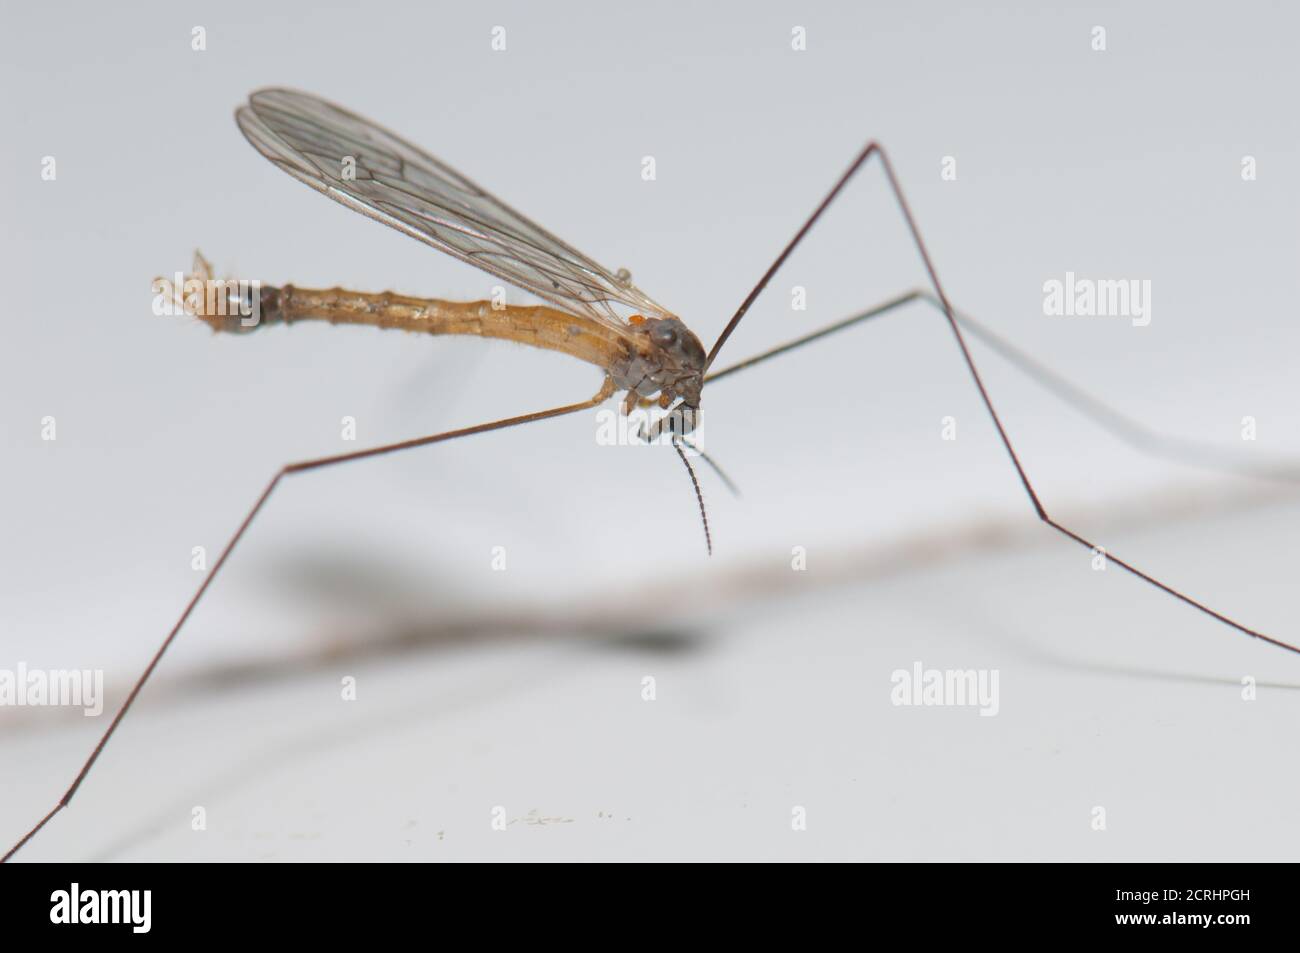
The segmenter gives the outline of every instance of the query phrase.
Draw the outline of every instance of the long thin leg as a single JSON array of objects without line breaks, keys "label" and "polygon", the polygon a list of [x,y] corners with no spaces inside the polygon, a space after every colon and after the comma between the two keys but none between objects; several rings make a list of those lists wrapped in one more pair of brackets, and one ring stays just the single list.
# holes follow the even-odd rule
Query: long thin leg
[{"label": "long thin leg", "polygon": [[[1300,483],[1300,462],[1282,459],[1262,464],[1208,442],[1160,434],[1122,412],[1021,349],[964,311],[954,308],[954,313],[961,327],[1027,376],[1112,434],[1142,452],[1163,457],[1179,463],[1257,479],[1293,483]],[[775,347],[708,375],[705,383],[717,381],[828,336],[894,312],[911,303],[923,301],[943,316],[942,305],[932,293],[922,289],[914,289],[847,318]]]},{"label": "long thin leg", "polygon": [[0,863],[8,861],[57,814],[68,805],[162,658],[238,543],[280,482],[287,476],[335,465],[562,416],[593,407],[605,401],[614,391],[613,379],[607,377],[600,391],[592,398],[582,402],[442,433],[342,454],[292,463],[283,466],[271,479],[225,546],[211,569],[117,711],[112,721],[63,796],[49,812],[0,859]]},{"label": "long thin leg", "polygon": [[[746,297],[713,345],[708,357],[708,365],[712,364],[721,348],[754,302],[792,252],[853,176],[874,155],[879,155],[889,185],[925,268],[931,287],[952,331],[970,375],[1027,495],[1039,519],[1056,531],[1091,550],[1100,548],[1085,537],[1053,519],[1047,512],[1031,483],[989,395],[943,287],[887,154],[876,142],[870,142],[857,156]],[[1300,648],[1250,628],[1188,596],[1107,551],[1106,558],[1138,578],[1242,633],[1300,655]],[[898,300],[884,307],[894,307],[903,302]]]}]

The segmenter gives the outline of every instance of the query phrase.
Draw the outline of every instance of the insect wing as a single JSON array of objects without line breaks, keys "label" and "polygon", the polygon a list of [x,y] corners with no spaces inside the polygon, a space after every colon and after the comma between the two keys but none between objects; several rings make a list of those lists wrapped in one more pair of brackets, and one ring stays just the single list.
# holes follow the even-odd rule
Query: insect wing
[{"label": "insect wing", "polygon": [[280,168],[335,200],[573,312],[625,328],[615,303],[646,316],[663,317],[671,314],[632,285],[580,253],[429,154],[363,118],[309,94],[287,89],[264,89],[251,94],[249,103],[236,112],[237,123],[250,143]]}]

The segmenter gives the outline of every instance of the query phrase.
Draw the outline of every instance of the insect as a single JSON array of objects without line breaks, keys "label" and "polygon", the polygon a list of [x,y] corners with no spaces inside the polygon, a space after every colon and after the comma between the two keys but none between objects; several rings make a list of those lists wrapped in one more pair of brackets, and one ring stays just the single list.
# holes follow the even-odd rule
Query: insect
[{"label": "insect", "polygon": [[[281,88],[257,91],[235,115],[241,131],[259,152],[292,176],[345,205],[488,272],[549,302],[540,306],[499,306],[333,289],[312,291],[288,285],[247,291],[228,287],[190,302],[187,311],[219,331],[244,334],[266,325],[310,320],[510,340],[567,354],[604,370],[604,383],[595,395],[579,402],[386,445],[284,465],[269,481],[162,642],[63,796],[3,857],[9,859],[71,801],[188,618],[272,493],[290,475],[567,415],[591,408],[623,391],[622,411],[654,406],[665,412],[639,434],[646,441],[668,438],[685,464],[700,499],[698,482],[685,451],[698,424],[705,386],[806,344],[891,312],[912,300],[926,300],[943,314],[1001,443],[1040,521],[1073,542],[1096,551],[1093,542],[1051,517],[1038,496],[987,391],[962,329],[975,333],[1026,372],[1129,440],[1149,443],[1134,425],[955,309],[947,297],[887,154],[875,141],[865,145],[749,292],[708,351],[681,319],[634,287],[627,272],[610,272],[427,153],[358,115],[311,95]],[[721,350],[775,274],[857,172],[873,157],[878,158],[927,274],[932,290],[911,292],[721,370],[710,371]],[[1245,626],[1109,552],[1105,558],[1137,578],[1242,633],[1295,653],[1297,647]],[[1148,448],[1232,469],[1246,469],[1185,444]],[[213,276],[200,257],[195,276],[205,288]],[[1291,473],[1255,474],[1291,478]]]}]

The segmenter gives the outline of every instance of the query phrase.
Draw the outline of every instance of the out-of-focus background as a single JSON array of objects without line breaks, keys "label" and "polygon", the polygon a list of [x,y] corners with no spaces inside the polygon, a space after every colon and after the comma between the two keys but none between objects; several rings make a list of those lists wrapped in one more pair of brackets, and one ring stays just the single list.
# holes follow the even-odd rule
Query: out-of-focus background
[{"label": "out-of-focus background", "polygon": [[[248,147],[230,114],[252,88],[286,84],[322,94],[420,143],[678,312],[707,344],[852,156],[870,138],[885,144],[953,302],[1163,438],[1198,441],[1250,466],[1300,459],[1297,298],[1296,11],[1284,4],[1005,5],[687,4],[302,5],[229,4],[29,5],[7,9],[0,39],[5,317],[0,356],[0,667],[103,669],[110,702],[121,699],[198,584],[193,547],[215,556],[279,465],[582,400],[600,383],[587,365],[508,344],[303,325],[229,338],[151,311],[150,279],[186,269],[197,246],[225,273],[283,283],[478,299],[499,282],[314,195]],[[742,487],[740,500],[702,472],[717,551],[707,558],[685,473],[667,448],[599,446],[595,412],[291,478],[282,485],[201,604],[72,806],[20,855],[24,858],[1291,859],[1298,845],[1292,727],[1300,710],[1300,659],[1250,640],[1091,557],[1037,522],[941,319],[920,303],[705,390],[705,444]],[[973,343],[995,403],[1046,506],[1060,520],[1215,607],[1282,638],[1300,638],[1292,597],[1300,494],[1287,479],[1241,479],[1138,452]],[[722,353],[725,365],[925,283],[925,275],[877,163],[867,167],[785,266]],[[0,841],[10,843],[56,802],[108,720],[45,707],[0,707]],[[890,673],[914,667],[999,670],[1000,712],[893,706]],[[1045,316],[1043,283],[1066,276],[1151,281],[1151,320]]]}]

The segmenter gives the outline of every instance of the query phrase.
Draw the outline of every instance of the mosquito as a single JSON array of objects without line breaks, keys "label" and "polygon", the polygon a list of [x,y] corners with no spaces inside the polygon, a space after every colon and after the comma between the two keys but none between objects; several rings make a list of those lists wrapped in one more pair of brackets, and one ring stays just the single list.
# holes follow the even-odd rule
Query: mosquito
[{"label": "mosquito", "polygon": [[[186,311],[222,333],[246,333],[264,326],[312,319],[434,334],[470,335],[508,340],[567,354],[602,369],[605,378],[596,395],[578,402],[352,452],[286,464],[273,475],[150,660],[61,799],[0,859],[8,861],[70,802],[189,617],[275,489],[290,475],[569,415],[594,407],[623,391],[622,413],[655,406],[666,412],[637,433],[647,443],[667,438],[685,464],[695,492],[710,553],[712,544],[699,483],[686,452],[699,421],[704,386],[812,342],[889,313],[913,301],[926,301],[942,314],[1010,462],[1039,520],[1069,540],[1096,552],[1095,543],[1048,515],[996,410],[967,343],[963,327],[1030,376],[1126,440],[1144,449],[1189,462],[1271,479],[1300,480],[1293,466],[1242,466],[1205,446],[1158,437],[1049,369],[951,305],[885,150],[875,140],[863,147],[738,306],[708,352],[682,320],[637,289],[626,271],[609,271],[426,152],[367,119],[313,95],[287,88],[256,90],[234,116],[243,135],[264,156],[290,175],[338,202],[538,296],[549,305],[525,306],[415,298],[395,294],[262,286],[254,293],[223,289],[215,303],[212,295],[186,296]],[[776,273],[858,171],[873,157],[877,158],[926,272],[930,289],[912,291],[721,370],[709,372],[721,350]],[[1106,559],[1144,582],[1241,633],[1300,655],[1300,648],[1241,624],[1107,551]],[[194,278],[206,286],[214,279],[209,264],[197,255]]]}]

